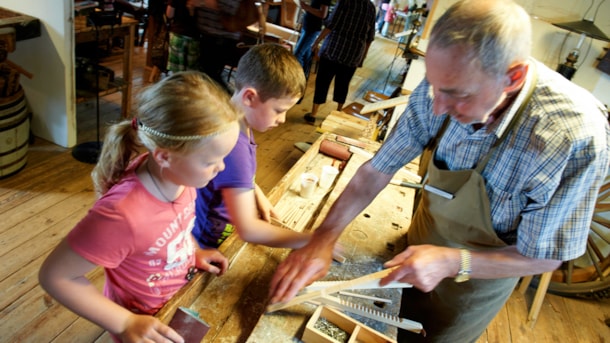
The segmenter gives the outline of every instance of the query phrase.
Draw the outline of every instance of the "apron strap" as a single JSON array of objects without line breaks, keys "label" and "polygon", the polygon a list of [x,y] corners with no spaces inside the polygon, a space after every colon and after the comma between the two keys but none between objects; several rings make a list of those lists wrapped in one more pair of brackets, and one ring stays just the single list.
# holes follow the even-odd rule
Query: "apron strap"
[{"label": "apron strap", "polygon": [[424,179],[427,173],[428,164],[433,155],[437,145],[447,128],[450,122],[450,117],[451,116],[447,115],[440,128],[436,135],[431,139],[425,147],[421,155],[420,162],[420,166],[418,171],[418,175]]}]

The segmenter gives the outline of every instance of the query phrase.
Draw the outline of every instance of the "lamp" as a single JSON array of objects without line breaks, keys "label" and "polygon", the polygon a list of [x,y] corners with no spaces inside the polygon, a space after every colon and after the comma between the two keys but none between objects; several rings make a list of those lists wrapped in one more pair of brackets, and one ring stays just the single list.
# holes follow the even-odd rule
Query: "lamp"
[{"label": "lamp", "polygon": [[[580,38],[575,48],[570,51],[564,63],[558,65],[557,71],[570,81],[576,71],[575,63],[577,62],[580,54],[580,49],[586,37],[589,37],[603,41],[610,42],[610,38],[603,33],[594,23],[594,19],[581,19],[583,20],[560,23],[552,23],[554,26],[573,32],[580,34]],[[598,6],[595,15],[601,4],[606,0],[602,0]]]}]

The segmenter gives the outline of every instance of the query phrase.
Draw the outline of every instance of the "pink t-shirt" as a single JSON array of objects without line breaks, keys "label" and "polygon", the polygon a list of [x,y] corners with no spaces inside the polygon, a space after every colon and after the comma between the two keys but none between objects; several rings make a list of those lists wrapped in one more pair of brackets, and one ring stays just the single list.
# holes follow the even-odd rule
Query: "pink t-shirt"
[{"label": "pink t-shirt", "polygon": [[88,213],[67,236],[68,243],[75,252],[91,262],[104,267],[106,275],[104,294],[117,303],[135,313],[154,314],[187,282],[185,277],[190,267],[195,265],[195,246],[191,233],[195,217],[194,212],[195,189],[188,187],[174,203],[162,202],[148,192],[134,173],[135,168],[143,162],[148,154],[144,154],[132,162],[124,178],[95,203]]}]

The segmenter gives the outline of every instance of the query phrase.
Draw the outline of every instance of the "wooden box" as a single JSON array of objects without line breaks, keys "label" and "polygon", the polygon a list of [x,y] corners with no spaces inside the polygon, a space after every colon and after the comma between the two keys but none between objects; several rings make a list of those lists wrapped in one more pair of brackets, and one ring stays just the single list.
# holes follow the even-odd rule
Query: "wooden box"
[{"label": "wooden box", "polygon": [[306,343],[342,343],[337,340],[329,336],[315,328],[316,322],[321,318],[325,319],[350,335],[347,343],[356,343],[360,342],[373,343],[396,343],[396,340],[389,337],[338,311],[329,307],[323,306],[319,306],[309,320],[305,328],[302,339]]}]

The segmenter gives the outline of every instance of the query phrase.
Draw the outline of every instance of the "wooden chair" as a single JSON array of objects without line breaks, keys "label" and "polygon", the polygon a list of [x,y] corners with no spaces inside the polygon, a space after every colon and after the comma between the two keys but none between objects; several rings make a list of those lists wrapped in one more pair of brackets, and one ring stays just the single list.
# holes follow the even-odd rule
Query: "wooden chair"
[{"label": "wooden chair", "polygon": [[296,3],[292,0],[282,0],[281,4],[280,19],[280,24],[281,26],[289,28],[293,30],[299,30],[299,12],[300,14],[299,8]]},{"label": "wooden chair", "polygon": [[[549,271],[551,272],[546,272],[540,275],[540,281],[537,288],[535,295],[528,314],[527,322],[532,329],[535,326],[541,307],[549,285],[553,271]],[[518,290],[521,294],[525,293],[533,277],[533,275],[522,277]]]}]

